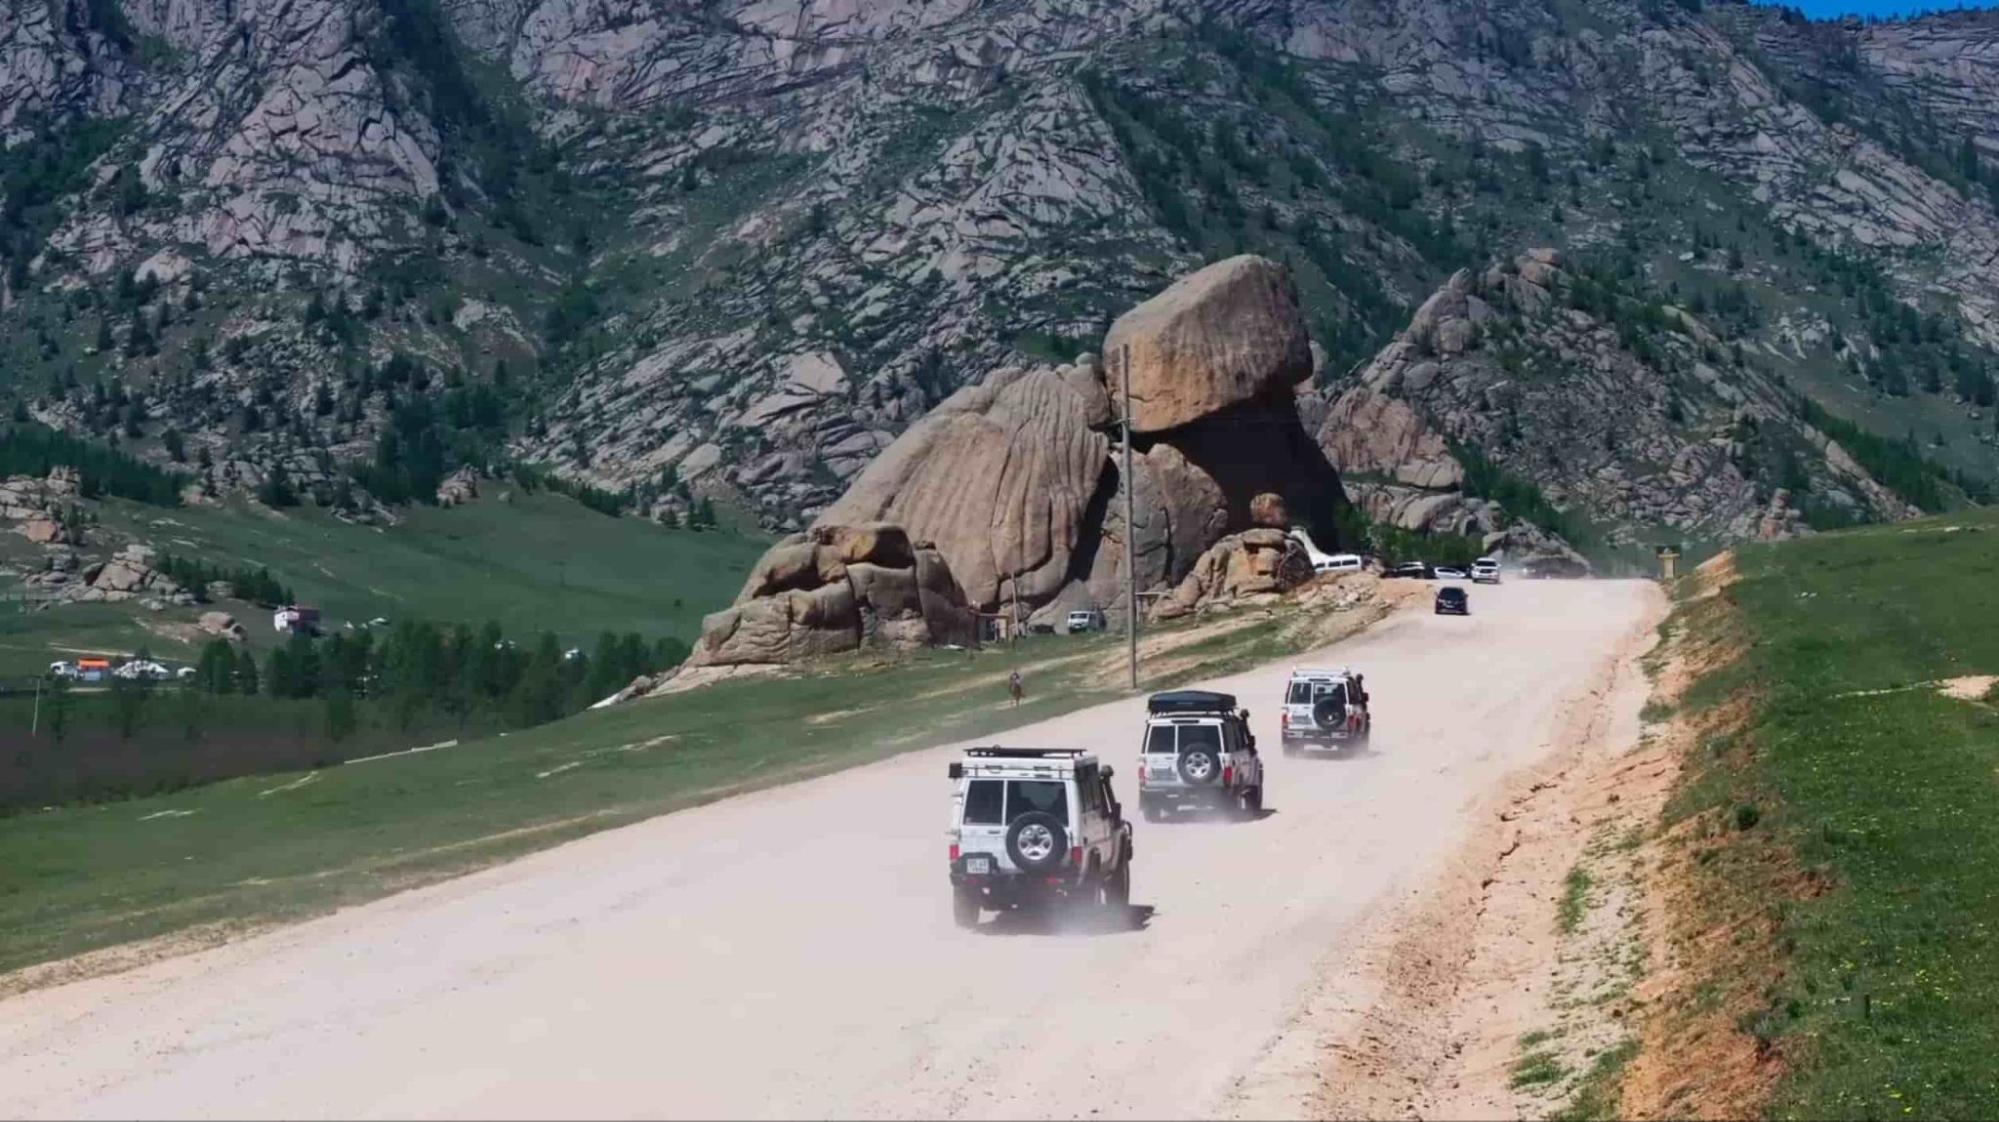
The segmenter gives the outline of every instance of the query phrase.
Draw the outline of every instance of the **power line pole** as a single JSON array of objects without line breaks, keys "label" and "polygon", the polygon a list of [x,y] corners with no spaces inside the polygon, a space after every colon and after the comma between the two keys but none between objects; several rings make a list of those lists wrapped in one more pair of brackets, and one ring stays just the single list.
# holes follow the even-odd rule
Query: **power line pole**
[{"label": "power line pole", "polygon": [[1121,373],[1123,432],[1122,468],[1125,496],[1125,574],[1127,609],[1127,630],[1129,688],[1135,692],[1138,688],[1137,629],[1138,625],[1135,562],[1135,479],[1132,466],[1132,408],[1129,367],[1129,343],[1120,347],[1119,364]]},{"label": "power line pole", "polygon": [[39,718],[39,711],[42,694],[43,678],[39,676],[35,680],[36,688],[31,725],[31,738],[38,736]]}]

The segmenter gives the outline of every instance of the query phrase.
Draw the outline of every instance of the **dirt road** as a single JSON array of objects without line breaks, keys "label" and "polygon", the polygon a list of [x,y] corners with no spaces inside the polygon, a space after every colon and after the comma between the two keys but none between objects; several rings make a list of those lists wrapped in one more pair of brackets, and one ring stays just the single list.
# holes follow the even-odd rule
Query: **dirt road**
[{"label": "dirt road", "polygon": [[[992,920],[976,934],[952,927],[944,868],[950,748],[927,752],[610,831],[511,864],[220,949],[0,1003],[0,1116],[401,1117],[405,1116],[1186,1117],[1226,1112],[1314,993],[1347,968],[1366,917],[1417,891],[1469,832],[1491,828],[1483,806],[1508,776],[1537,761],[1614,660],[1630,655],[1659,594],[1643,582],[1521,582],[1474,590],[1470,619],[1407,614],[1308,662],[1350,663],[1366,671],[1376,713],[1374,749],[1357,759],[1282,759],[1273,708],[1290,662],[1216,682],[1251,706],[1268,761],[1268,816],[1254,823],[1137,824],[1133,926],[1058,933]],[[1135,808],[1131,765],[1142,702],[1128,701],[1073,714],[1007,737],[1011,743],[1094,746],[1120,770],[1120,793]]]}]

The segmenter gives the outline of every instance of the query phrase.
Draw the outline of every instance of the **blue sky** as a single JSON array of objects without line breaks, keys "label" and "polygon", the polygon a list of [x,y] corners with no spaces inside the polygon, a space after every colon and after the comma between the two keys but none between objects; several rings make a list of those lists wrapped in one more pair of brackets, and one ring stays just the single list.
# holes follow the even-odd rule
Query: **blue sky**
[{"label": "blue sky", "polygon": [[[1831,18],[1850,14],[1888,16],[1940,9],[1947,10],[1961,6],[1956,0],[1789,0],[1789,5],[1798,9],[1815,18]],[[1966,0],[1962,7],[1999,7],[1999,0]]]}]

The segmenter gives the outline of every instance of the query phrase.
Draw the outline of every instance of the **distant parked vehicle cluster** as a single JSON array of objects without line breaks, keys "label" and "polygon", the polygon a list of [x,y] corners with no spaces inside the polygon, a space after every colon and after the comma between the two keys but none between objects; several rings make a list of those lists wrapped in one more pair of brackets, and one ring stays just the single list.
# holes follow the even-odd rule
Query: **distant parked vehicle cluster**
[{"label": "distant parked vehicle cluster", "polygon": [[115,661],[108,657],[85,657],[73,660],[59,660],[49,663],[47,677],[68,682],[94,684],[116,681],[152,683],[191,679],[195,669],[185,666],[176,669],[151,658],[137,657]]}]

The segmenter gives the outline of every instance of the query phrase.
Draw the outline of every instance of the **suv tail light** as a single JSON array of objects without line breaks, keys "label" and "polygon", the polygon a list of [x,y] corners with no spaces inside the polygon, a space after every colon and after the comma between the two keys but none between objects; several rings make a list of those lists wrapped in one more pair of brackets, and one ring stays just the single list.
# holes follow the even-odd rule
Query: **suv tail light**
[{"label": "suv tail light", "polygon": [[1069,851],[1068,858],[1068,863],[1072,865],[1080,867],[1083,860],[1083,848],[1079,846],[1072,846]]},{"label": "suv tail light", "polygon": [[1288,729],[1290,722],[1290,714],[1288,710],[1285,710],[1280,713],[1280,720],[1281,728]]},{"label": "suv tail light", "polygon": [[1232,783],[1233,773],[1232,765],[1225,765],[1222,771],[1222,782],[1223,786],[1227,786]]},{"label": "suv tail light", "polygon": [[949,860],[955,864],[958,860],[961,854],[960,845],[954,842],[949,846]]}]

